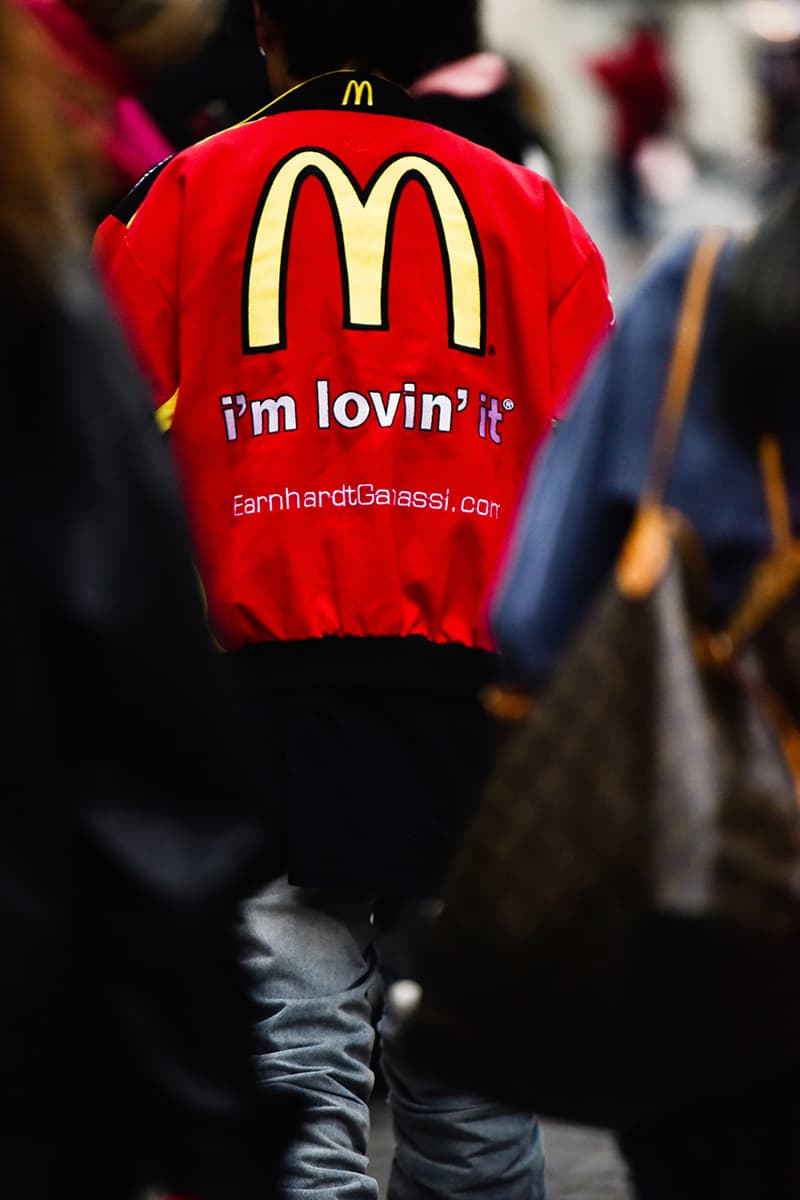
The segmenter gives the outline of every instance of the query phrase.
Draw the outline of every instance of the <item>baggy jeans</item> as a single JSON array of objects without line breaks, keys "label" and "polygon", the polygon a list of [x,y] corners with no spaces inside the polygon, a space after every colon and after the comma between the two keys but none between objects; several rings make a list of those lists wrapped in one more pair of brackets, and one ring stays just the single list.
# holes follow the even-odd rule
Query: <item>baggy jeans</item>
[{"label": "baggy jeans", "polygon": [[[383,981],[396,975],[385,953],[380,954],[372,900],[292,886],[284,878],[275,881],[244,906],[244,961],[257,1008],[257,1066],[260,1083],[275,1094],[302,1101],[306,1112],[299,1135],[287,1153],[280,1195],[288,1200],[378,1200],[378,1185],[368,1172],[369,1102],[374,1080],[371,1068],[375,1015],[380,1011]],[[387,1200],[545,1200],[544,1162],[539,1125],[531,1114],[516,1112],[476,1096],[457,1095],[412,1071],[393,1050],[390,1021],[380,1023],[382,1070],[388,1089],[396,1139]],[[498,989],[498,1011],[487,1013],[487,1025],[502,1018],[502,989]]]}]

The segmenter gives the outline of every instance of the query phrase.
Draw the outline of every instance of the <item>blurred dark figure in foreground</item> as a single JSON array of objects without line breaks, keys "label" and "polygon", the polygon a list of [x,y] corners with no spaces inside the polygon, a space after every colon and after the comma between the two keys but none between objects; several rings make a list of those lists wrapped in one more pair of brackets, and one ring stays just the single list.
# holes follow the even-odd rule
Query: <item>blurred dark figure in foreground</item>
[{"label": "blurred dark figure in foreground", "polygon": [[3,141],[0,195],[0,286],[3,296],[2,352],[8,425],[1,455],[6,565],[0,611],[7,637],[3,691],[4,826],[0,847],[0,979],[3,1196],[9,1199],[128,1200],[160,1185],[203,1200],[260,1200],[269,1193],[285,1114],[268,1114],[254,1093],[249,1060],[251,1015],[231,938],[239,898],[275,872],[266,819],[255,814],[246,764],[209,641],[171,464],[153,423],[150,402],[87,266],[88,235],[72,208],[83,162],[59,116],[71,95],[25,14],[0,2],[0,125]]},{"label": "blurred dark figure in foreground", "polygon": [[677,90],[661,23],[653,18],[631,22],[629,35],[620,47],[611,52],[588,59],[587,68],[613,105],[612,156],[612,174],[614,205],[620,230],[623,235],[635,238],[648,237],[651,232],[647,211],[647,201],[637,163],[638,155],[648,139],[666,132],[671,118],[677,109]]},{"label": "blurred dark figure in foreground", "polygon": [[142,102],[165,136],[178,150],[203,138],[248,118],[270,101],[271,96],[262,58],[256,41],[252,0],[227,0],[220,23],[210,40],[194,54],[159,72],[142,94]]},{"label": "blurred dark figure in foreground", "polygon": [[52,55],[73,79],[68,115],[71,122],[98,151],[104,174],[101,188],[95,186],[95,218],[101,218],[148,169],[171,153],[174,147],[140,102],[140,91],[171,65],[194,53],[214,31],[220,16],[222,0],[154,0],[153,4],[132,0],[14,0],[34,18],[48,39]]},{"label": "blurred dark figure in foreground", "polygon": [[[525,684],[539,690],[557,670],[560,658],[610,573],[632,521],[649,458],[666,375],[672,330],[696,237],[683,238],[651,268],[631,298],[616,333],[589,372],[570,413],[551,442],[522,506],[510,557],[493,604],[493,626],[510,665]],[[800,316],[800,191],[796,188],[783,196],[752,238],[740,244],[731,238],[716,270],[699,359],[666,495],[666,503],[689,518],[703,545],[710,574],[710,627],[719,629],[746,591],[755,569],[772,548],[772,534],[759,461],[762,435],[773,434],[779,447],[788,491],[788,522],[795,536],[800,532],[800,410],[796,396],[796,341]],[[740,1090],[704,1103],[687,1094],[682,1109],[622,1131],[622,1143],[641,1200],[753,1200],[795,1200],[800,1193],[800,1163],[796,1135],[800,1112],[799,1063],[788,1058],[781,1071],[742,1081]],[[800,661],[790,656],[769,681],[796,724],[800,716]],[[781,988],[782,980],[763,978],[763,988]]]},{"label": "blurred dark figure in foreground", "polygon": [[767,202],[779,195],[784,188],[796,186],[800,179],[800,39],[777,42],[762,39],[759,50],[758,77],[764,102],[763,142],[770,157],[763,191]]},{"label": "blurred dark figure in foreground", "polygon": [[428,120],[491,149],[512,161],[533,168],[556,184],[557,164],[555,154],[540,118],[536,119],[523,98],[530,100],[531,83],[523,90],[527,77],[516,71],[501,56],[483,49],[477,0],[455,6],[448,20],[426,31],[426,51],[434,66],[412,84],[410,90]]}]

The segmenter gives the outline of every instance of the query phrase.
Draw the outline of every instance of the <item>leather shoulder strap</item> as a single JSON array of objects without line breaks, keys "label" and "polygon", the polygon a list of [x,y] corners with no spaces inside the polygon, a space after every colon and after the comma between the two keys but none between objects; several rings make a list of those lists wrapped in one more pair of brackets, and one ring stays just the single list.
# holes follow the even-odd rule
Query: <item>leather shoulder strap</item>
[{"label": "leather shoulder strap", "polygon": [[666,487],[691,386],[703,331],[706,311],[715,266],[729,235],[725,230],[713,227],[703,232],[699,240],[690,266],[681,304],[666,385],[657,424],[650,460],[640,501],[640,508],[661,505]]},{"label": "leather shoulder strap", "polygon": [[765,435],[760,442],[759,454],[773,544],[771,552],[757,564],[745,593],[735,608],[723,630],[711,635],[708,644],[715,662],[726,662],[735,656],[739,649],[757,634],[769,620],[800,588],[800,540],[792,534],[788,493],[782,468],[780,447],[773,435]]}]

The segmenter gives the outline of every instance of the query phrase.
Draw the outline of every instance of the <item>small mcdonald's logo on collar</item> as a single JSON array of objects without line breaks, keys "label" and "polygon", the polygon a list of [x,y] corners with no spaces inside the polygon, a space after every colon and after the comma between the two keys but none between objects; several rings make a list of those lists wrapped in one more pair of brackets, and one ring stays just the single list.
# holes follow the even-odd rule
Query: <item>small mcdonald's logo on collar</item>
[{"label": "small mcdonald's logo on collar", "polygon": [[371,82],[367,80],[361,81],[350,79],[347,84],[342,102],[343,107],[349,105],[352,97],[355,106],[361,106],[363,98],[366,94],[366,102],[368,106],[372,107],[374,103],[373,88]]}]

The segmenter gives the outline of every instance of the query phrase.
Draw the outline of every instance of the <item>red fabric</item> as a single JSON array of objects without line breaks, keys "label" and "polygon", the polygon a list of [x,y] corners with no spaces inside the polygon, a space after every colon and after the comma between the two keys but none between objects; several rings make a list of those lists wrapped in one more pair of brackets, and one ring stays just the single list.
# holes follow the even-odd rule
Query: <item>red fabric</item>
[{"label": "red fabric", "polygon": [[[212,629],[226,649],[269,639],[301,639],[326,635],[423,635],[434,641],[492,647],[481,604],[529,462],[575,376],[612,319],[604,266],[592,241],[546,180],[420,120],[342,110],[278,113],[223,133],[180,154],[161,171],[128,228],[112,217],[100,229],[95,250],[161,406],[179,389],[171,435],[192,516]],[[416,155],[441,165],[459,187],[478,238],[485,268],[483,352],[449,346],[445,263],[430,205],[418,179],[399,192],[385,293],[388,328],[344,328],[343,272],[329,199],[319,177],[300,183],[288,254],[284,348],[243,354],[243,284],[248,243],[264,183],[282,160],[305,145],[335,156],[362,187],[397,155]],[[351,265],[355,275],[368,252],[359,239],[367,224],[356,205]],[[251,405],[274,400],[272,433],[267,409],[255,416]]]},{"label": "red fabric", "polygon": [[112,48],[98,39],[86,21],[59,0],[15,0],[18,6],[28,12],[42,27],[55,54],[70,72],[98,86],[104,92],[108,109],[99,122],[96,113],[72,107],[70,115],[77,124],[94,134],[120,185],[125,188],[132,186],[149,168],[169,155],[173,149],[135,96],[136,84]]},{"label": "red fabric", "polygon": [[633,156],[645,138],[662,131],[677,102],[676,89],[666,51],[662,39],[647,30],[636,34],[619,50],[611,54],[590,59],[587,65],[590,72],[614,103],[616,112],[615,133],[616,150],[623,156]]}]

